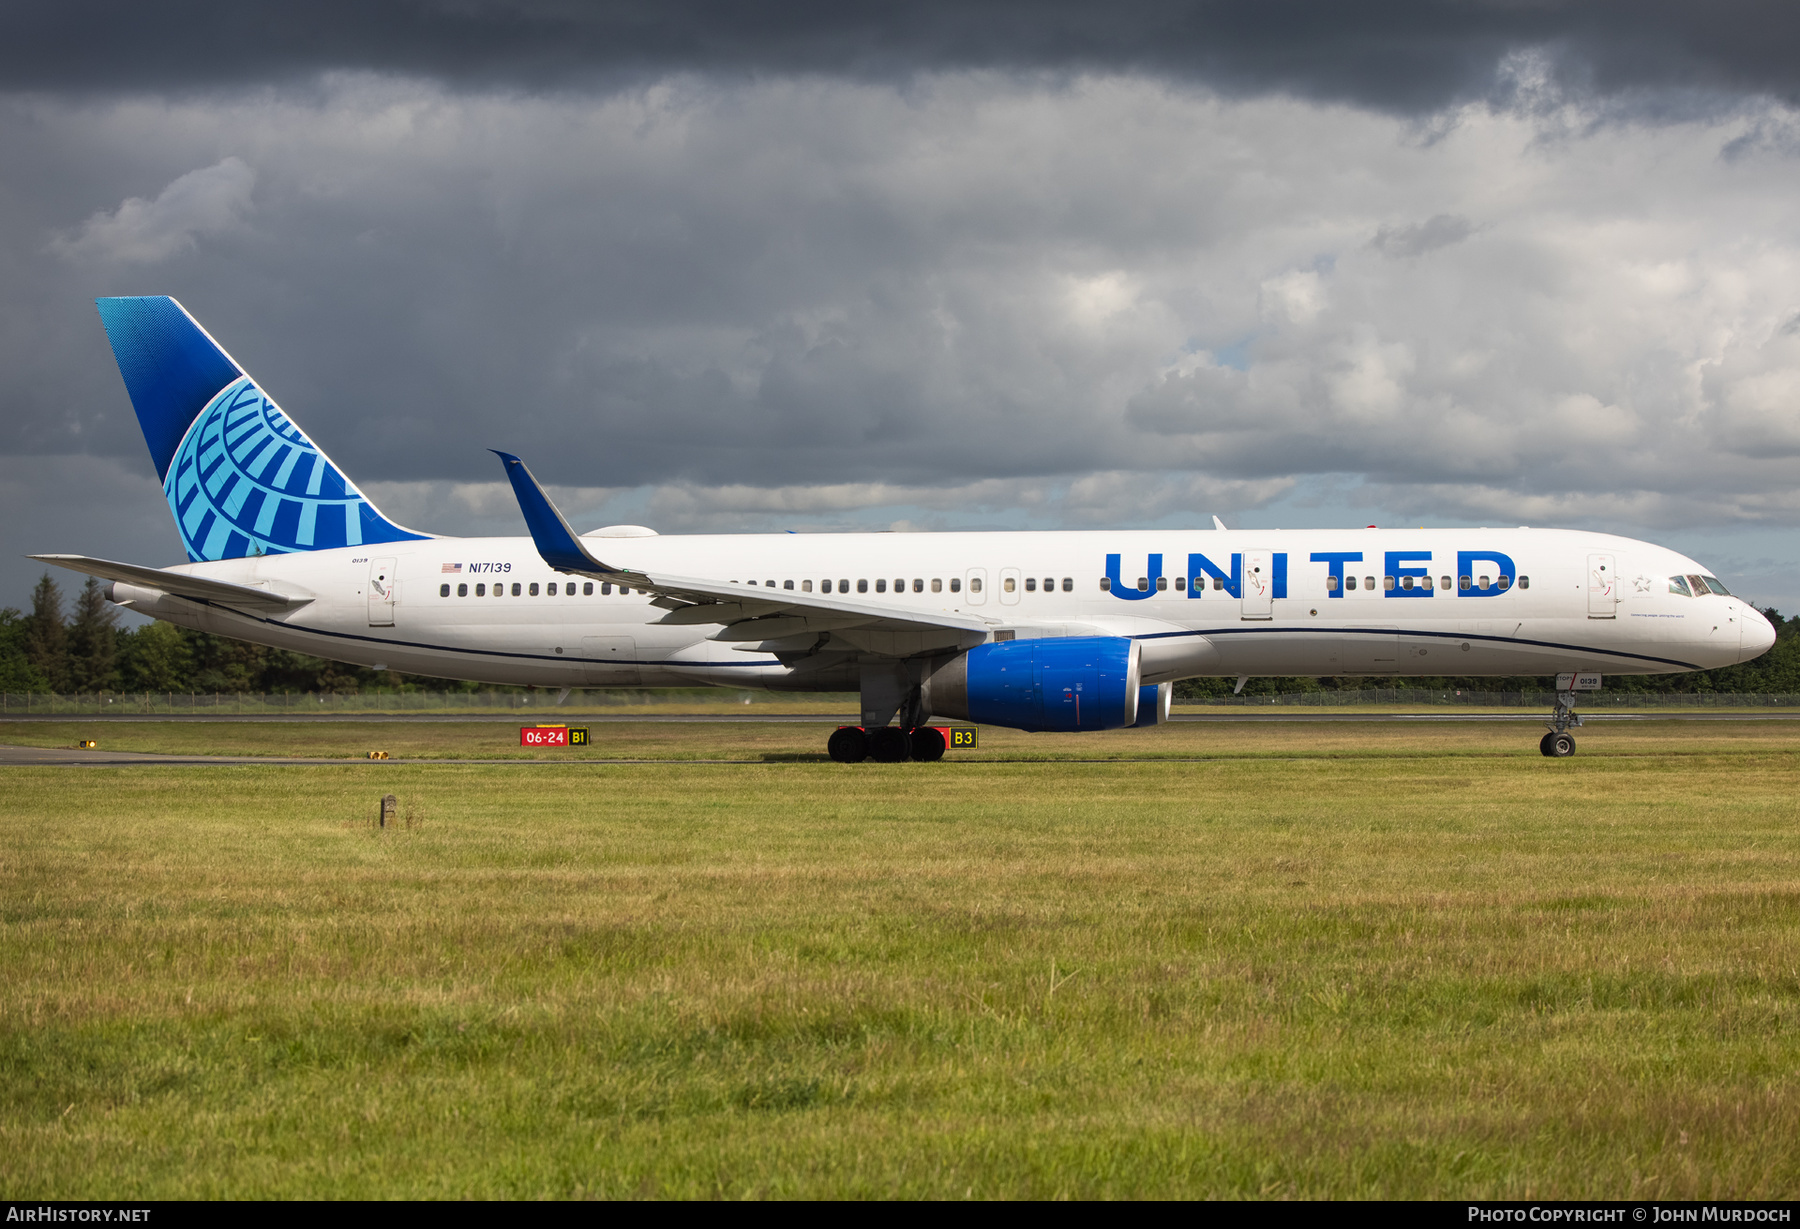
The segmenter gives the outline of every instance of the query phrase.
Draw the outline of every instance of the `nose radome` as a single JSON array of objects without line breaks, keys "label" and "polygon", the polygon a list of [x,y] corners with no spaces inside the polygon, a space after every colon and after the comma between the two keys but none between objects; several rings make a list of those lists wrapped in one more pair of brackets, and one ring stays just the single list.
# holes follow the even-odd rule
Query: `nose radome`
[{"label": "nose radome", "polygon": [[1747,608],[1739,617],[1740,633],[1740,662],[1750,661],[1767,651],[1775,643],[1776,635],[1774,628],[1764,616],[1755,610]]}]

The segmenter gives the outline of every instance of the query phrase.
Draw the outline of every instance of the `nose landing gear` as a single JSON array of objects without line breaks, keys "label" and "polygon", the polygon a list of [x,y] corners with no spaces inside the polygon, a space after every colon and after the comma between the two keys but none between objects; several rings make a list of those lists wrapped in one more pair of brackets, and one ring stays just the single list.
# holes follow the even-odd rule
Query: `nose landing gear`
[{"label": "nose landing gear", "polygon": [[1572,688],[1558,691],[1554,712],[1548,722],[1549,731],[1540,741],[1540,751],[1543,756],[1554,758],[1567,758],[1576,752],[1576,741],[1568,731],[1572,727],[1581,727],[1582,720],[1574,711],[1575,692]]},{"label": "nose landing gear", "polygon": [[1545,757],[1562,758],[1574,755],[1576,748],[1575,739],[1567,731],[1553,731],[1545,735],[1540,742],[1540,751]]},{"label": "nose landing gear", "polygon": [[896,763],[910,759],[926,762],[941,760],[946,749],[944,734],[934,727],[922,726],[908,730],[892,726],[884,726],[869,730],[859,727],[846,726],[835,730],[828,740],[827,751],[832,760],[841,763],[857,763],[869,758],[882,763]]}]

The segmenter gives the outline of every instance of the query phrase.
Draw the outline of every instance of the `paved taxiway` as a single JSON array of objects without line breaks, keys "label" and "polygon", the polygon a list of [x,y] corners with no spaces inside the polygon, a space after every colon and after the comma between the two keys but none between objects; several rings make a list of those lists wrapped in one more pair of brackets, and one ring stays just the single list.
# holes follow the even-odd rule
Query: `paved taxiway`
[{"label": "paved taxiway", "polygon": [[[767,760],[693,760],[599,759],[584,757],[537,759],[410,758],[375,761],[354,758],[178,755],[66,747],[44,748],[0,744],[0,766],[249,766],[383,764],[554,766],[667,763],[731,765],[766,764]],[[1541,723],[1545,717],[1536,713],[1311,713],[1291,712],[1176,714],[1171,722],[1387,723],[1512,722]],[[28,720],[113,725],[135,722],[381,723],[454,722],[516,726],[546,717],[423,715],[332,715],[274,716],[152,716],[136,715],[36,718]],[[569,715],[564,720],[572,724],[625,723],[853,723],[854,714]],[[1584,713],[1587,723],[1636,722],[1663,720],[1722,722],[1798,721],[1800,713],[1716,712],[1681,712],[1673,713]],[[1142,762],[1209,762],[1216,757],[1173,758],[1146,756]],[[1140,762],[1129,759],[1109,758],[1090,762]],[[27,718],[0,718],[0,727]],[[794,760],[812,762],[815,757],[805,755]]]}]

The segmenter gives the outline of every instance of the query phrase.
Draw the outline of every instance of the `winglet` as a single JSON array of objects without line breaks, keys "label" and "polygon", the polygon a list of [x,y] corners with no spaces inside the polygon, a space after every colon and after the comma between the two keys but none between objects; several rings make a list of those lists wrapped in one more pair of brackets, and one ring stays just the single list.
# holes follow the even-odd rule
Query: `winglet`
[{"label": "winglet", "polygon": [[588,573],[593,572],[612,573],[620,570],[608,566],[592,556],[542,489],[523,461],[518,456],[491,449],[502,460],[534,542],[542,558],[554,569],[566,572]]}]

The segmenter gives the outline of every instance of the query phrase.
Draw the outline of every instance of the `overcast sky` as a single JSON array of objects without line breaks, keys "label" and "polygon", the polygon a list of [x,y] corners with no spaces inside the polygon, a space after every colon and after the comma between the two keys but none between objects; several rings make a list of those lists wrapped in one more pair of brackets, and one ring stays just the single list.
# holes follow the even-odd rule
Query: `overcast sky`
[{"label": "overcast sky", "polygon": [[1210,525],[1523,524],[1600,527],[1688,549],[1750,597],[1800,612],[1800,11],[1772,4],[1280,3],[597,5],[472,2],[328,5],[20,3],[0,11],[0,604],[22,604],[37,572],[25,552],[76,551],[161,565],[183,556],[91,300],[99,294],[175,294],[392,517],[430,532],[521,532],[491,446],[520,452],[563,498],[579,528],[631,520],[669,532],[710,530]]}]

